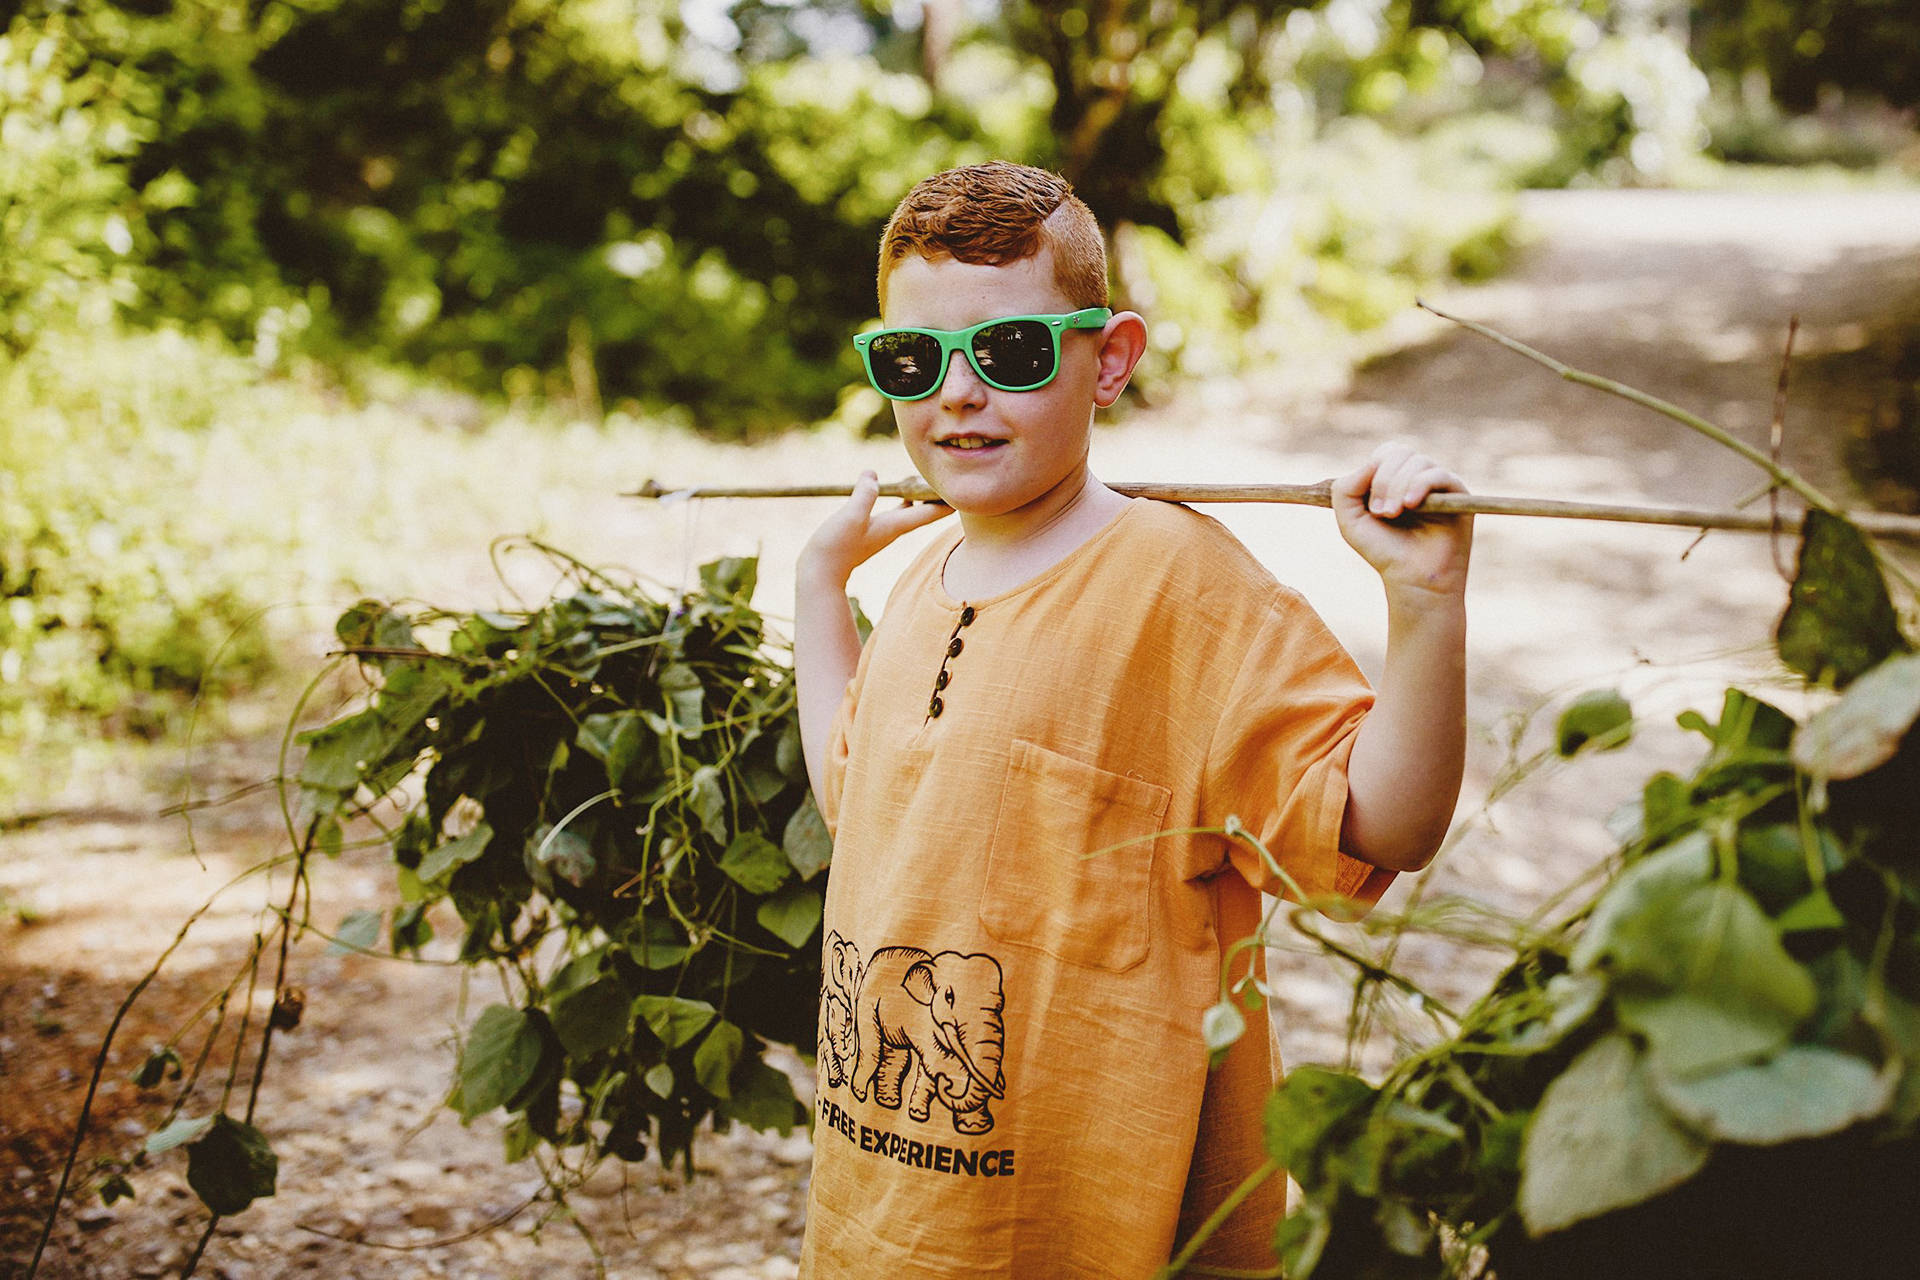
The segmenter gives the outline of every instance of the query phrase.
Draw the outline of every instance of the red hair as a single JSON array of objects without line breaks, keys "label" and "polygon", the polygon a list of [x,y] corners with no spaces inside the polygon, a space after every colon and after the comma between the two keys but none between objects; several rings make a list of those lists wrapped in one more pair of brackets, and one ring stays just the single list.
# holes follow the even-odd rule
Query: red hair
[{"label": "red hair", "polygon": [[1096,219],[1062,176],[1039,168],[1000,161],[947,170],[922,180],[903,198],[889,219],[881,240],[877,289],[883,310],[891,268],[909,254],[981,264],[1004,265],[1053,249],[1054,280],[1076,309],[1109,304],[1104,240]]}]

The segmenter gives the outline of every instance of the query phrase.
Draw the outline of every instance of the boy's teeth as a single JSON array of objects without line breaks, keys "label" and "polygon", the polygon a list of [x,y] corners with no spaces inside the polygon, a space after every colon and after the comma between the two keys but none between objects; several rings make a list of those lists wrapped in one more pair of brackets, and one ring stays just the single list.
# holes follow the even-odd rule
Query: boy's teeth
[{"label": "boy's teeth", "polygon": [[980,448],[998,442],[989,438],[974,436],[966,436],[949,438],[941,442],[945,446],[966,449]]}]

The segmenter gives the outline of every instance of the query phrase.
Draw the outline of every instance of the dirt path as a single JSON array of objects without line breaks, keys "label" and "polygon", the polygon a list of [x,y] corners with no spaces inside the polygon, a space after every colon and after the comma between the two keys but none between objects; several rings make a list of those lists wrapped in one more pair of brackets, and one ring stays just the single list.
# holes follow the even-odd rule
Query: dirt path
[{"label": "dirt path", "polygon": [[[1528,911],[1608,851],[1605,817],[1657,763],[1682,766],[1694,755],[1671,716],[1688,705],[1712,711],[1724,682],[1769,680],[1765,641],[1785,596],[1765,541],[1720,535],[1690,552],[1688,533],[1485,519],[1480,527],[1471,600],[1473,754],[1459,842],[1426,880],[1512,911]],[[1862,379],[1876,334],[1920,315],[1920,194],[1789,197],[1580,192],[1529,197],[1524,210],[1539,239],[1508,280],[1437,300],[1580,365],[1689,405],[1756,442],[1764,441],[1779,347],[1789,312],[1802,317],[1787,456],[1825,484],[1847,491],[1837,451],[1867,407]],[[529,1166],[503,1166],[492,1120],[462,1128],[442,1106],[462,997],[458,970],[334,956],[309,943],[295,957],[309,1012],[269,1071],[260,1116],[281,1157],[280,1194],[222,1225],[199,1274],[224,1278],[590,1276],[593,1256],[573,1227],[523,1214],[487,1232],[539,1187]],[[1384,435],[1417,438],[1485,491],[1711,504],[1738,499],[1756,479],[1741,461],[1645,412],[1581,389],[1427,316],[1408,316],[1394,348],[1337,392],[1310,399],[1255,377],[1138,413],[1096,440],[1096,467],[1104,477],[1316,479],[1347,468]],[[116,783],[112,811],[0,835],[0,897],[38,917],[0,935],[0,1277],[14,1274],[48,1194],[44,1139],[66,1127],[107,1017],[189,912],[230,876],[278,849],[272,807],[257,799],[201,814],[190,854],[181,820],[145,818],[180,793],[163,771],[138,795]],[[822,512],[817,503],[657,508],[609,497],[610,479],[763,479],[906,472],[896,445],[817,437],[746,452],[641,434],[596,441],[570,486],[507,494],[475,516],[493,530],[536,527],[587,558],[633,564],[672,584],[713,554],[763,552],[762,607],[784,614],[794,549]],[[706,1175],[682,1192],[653,1163],[604,1173],[577,1202],[615,1278],[793,1276],[804,1203],[808,1140],[733,1133],[703,1145]],[[117,1278],[175,1275],[202,1221],[175,1154],[138,1174],[139,1200],[105,1208],[84,1195],[68,1210],[43,1276]],[[260,889],[241,885],[210,913],[130,1020],[104,1093],[98,1138],[111,1151],[136,1148],[153,1112],[125,1078],[146,1047],[226,979],[259,923]],[[1384,617],[1376,585],[1319,511],[1220,508],[1216,512],[1320,609],[1365,665],[1377,670]],[[1636,753],[1547,768],[1484,812],[1482,801],[1508,760],[1539,748],[1558,699],[1606,684],[1623,688],[1644,717]],[[1284,953],[1278,1019],[1292,1061],[1339,1059],[1349,975],[1317,955]],[[491,597],[483,546],[431,559],[390,592],[476,605]],[[389,900],[388,871],[371,850],[322,869],[320,924]],[[1470,996],[1496,959],[1411,943],[1402,959],[1444,995]],[[215,795],[272,771],[271,749],[241,744],[200,753],[191,764],[200,795]],[[913,548],[902,546],[860,572],[854,590],[875,607]]]}]

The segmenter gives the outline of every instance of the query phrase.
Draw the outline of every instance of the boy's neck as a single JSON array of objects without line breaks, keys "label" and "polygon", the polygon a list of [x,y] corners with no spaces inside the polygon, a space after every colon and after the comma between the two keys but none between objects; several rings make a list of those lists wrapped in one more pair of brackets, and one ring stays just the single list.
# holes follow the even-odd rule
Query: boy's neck
[{"label": "boy's neck", "polygon": [[1084,465],[1073,475],[1033,503],[1000,516],[982,516],[959,512],[964,537],[947,562],[942,582],[948,595],[956,599],[980,599],[1009,591],[1044,573],[1107,526],[1132,500],[1102,484]]}]

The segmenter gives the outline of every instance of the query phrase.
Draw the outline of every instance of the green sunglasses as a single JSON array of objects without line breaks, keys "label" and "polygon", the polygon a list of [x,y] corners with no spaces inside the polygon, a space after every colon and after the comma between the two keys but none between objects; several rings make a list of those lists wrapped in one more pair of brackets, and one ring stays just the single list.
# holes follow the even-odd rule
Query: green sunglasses
[{"label": "green sunglasses", "polygon": [[853,343],[862,356],[871,384],[890,400],[913,401],[928,397],[941,385],[954,350],[963,351],[974,371],[988,386],[1005,391],[1033,390],[1048,384],[1058,372],[1059,334],[1072,329],[1100,329],[1113,317],[1110,307],[1092,307],[1069,313],[998,318],[959,331],[915,328],[884,329],[854,336]]}]

